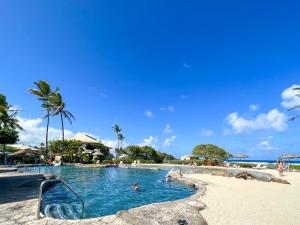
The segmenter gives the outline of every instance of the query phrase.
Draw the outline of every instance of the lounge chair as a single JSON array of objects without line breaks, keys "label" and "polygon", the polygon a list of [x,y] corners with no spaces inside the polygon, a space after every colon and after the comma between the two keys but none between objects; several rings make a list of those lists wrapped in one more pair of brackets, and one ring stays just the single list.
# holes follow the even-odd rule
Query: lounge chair
[{"label": "lounge chair", "polygon": [[265,165],[261,165],[263,164],[259,163],[254,167],[252,168],[257,169],[265,169],[268,167]]},{"label": "lounge chair", "polygon": [[226,163],[225,165],[224,163],[224,167],[230,167],[230,163]]}]

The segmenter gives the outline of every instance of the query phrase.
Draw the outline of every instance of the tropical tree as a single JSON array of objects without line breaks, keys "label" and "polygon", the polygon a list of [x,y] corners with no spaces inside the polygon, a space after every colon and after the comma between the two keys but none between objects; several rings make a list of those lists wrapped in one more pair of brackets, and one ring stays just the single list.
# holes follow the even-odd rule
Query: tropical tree
[{"label": "tropical tree", "polygon": [[23,128],[19,125],[19,121],[16,117],[17,115],[17,111],[10,112],[9,108],[10,106],[6,100],[6,99],[5,95],[1,94],[0,95],[0,144],[3,144],[3,150],[5,150],[5,145],[8,144],[13,144],[17,142],[18,140],[18,131],[16,130],[23,130]]},{"label": "tropical tree", "polygon": [[204,158],[205,160],[209,159],[210,160],[223,160],[231,157],[231,154],[227,152],[222,148],[218,146],[211,144],[200,144],[195,147],[192,153],[199,156]]},{"label": "tropical tree", "polygon": [[41,107],[46,110],[46,114],[44,118],[48,119],[47,120],[46,131],[46,142],[45,140],[46,147],[45,151],[46,149],[45,155],[46,153],[46,160],[48,157],[48,136],[49,128],[50,116],[51,106],[49,103],[49,97],[52,93],[54,91],[52,91],[50,86],[47,81],[43,80],[41,80],[37,82],[33,82],[36,87],[36,89],[29,89],[30,93],[38,97],[38,100],[42,102]]},{"label": "tropical tree", "polygon": [[122,150],[123,140],[124,142],[125,138],[122,133],[119,133],[118,136],[118,140],[120,143],[120,149],[118,150]]},{"label": "tropical tree", "polygon": [[72,125],[72,120],[75,120],[75,118],[72,114],[72,113],[67,110],[66,109],[66,105],[62,98],[61,94],[57,91],[56,92],[52,92],[49,97],[49,103],[51,107],[52,111],[50,114],[50,115],[55,116],[59,115],[60,116],[62,132],[62,140],[64,144],[64,119],[67,119]]},{"label": "tropical tree", "polygon": [[[295,93],[295,97],[299,98],[300,101],[300,87],[296,87],[293,89]],[[291,110],[300,109],[300,104],[296,105],[292,107],[289,108],[289,110]],[[298,114],[297,114],[294,116],[290,118],[290,120],[294,120],[299,117],[300,117],[300,114],[298,110]]]},{"label": "tropical tree", "polygon": [[4,128],[0,129],[0,144],[4,145],[3,146],[3,151],[4,151],[7,149],[5,148],[7,144],[15,144],[18,140],[19,136],[18,135],[18,131],[17,131],[13,129],[7,128]]},{"label": "tropical tree", "polygon": [[118,151],[120,146],[118,145],[120,144],[119,141],[119,135],[122,129],[118,126],[120,125],[115,124],[117,125],[115,125],[112,127],[115,133],[116,133],[117,139],[117,147]]},{"label": "tropical tree", "polygon": [[19,120],[15,117],[17,116],[17,112],[14,112],[10,114],[8,111],[8,108],[7,110],[1,107],[0,108],[0,129],[3,128],[9,128],[14,130],[18,129],[19,130],[23,130],[23,129],[19,124]]}]

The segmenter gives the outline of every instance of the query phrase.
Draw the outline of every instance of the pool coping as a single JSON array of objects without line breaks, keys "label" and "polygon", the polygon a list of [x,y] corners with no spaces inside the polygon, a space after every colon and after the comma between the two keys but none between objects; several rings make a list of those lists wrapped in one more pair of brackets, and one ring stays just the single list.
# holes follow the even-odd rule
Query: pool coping
[{"label": "pool coping", "polygon": [[[179,175],[175,173],[174,173],[172,174],[171,175],[172,179],[178,182],[179,182],[196,189],[196,193],[192,194],[192,195],[185,198],[179,199],[172,201],[168,201],[152,203],[144,205],[138,207],[130,208],[126,210],[120,210],[114,214],[110,215],[102,216],[91,218],[83,219],[69,220],[65,220],[48,217],[46,216],[41,212],[41,216],[40,220],[45,219],[47,219],[60,222],[63,221],[71,221],[77,224],[77,223],[88,222],[94,222],[95,220],[107,218],[114,216],[119,217],[124,217],[124,214],[130,210],[138,210],[146,207],[149,206],[155,205],[156,207],[160,207],[160,205],[163,205],[167,203],[172,204],[184,203],[189,205],[194,208],[200,211],[206,208],[206,206],[199,198],[203,197],[205,195],[207,183],[206,183],[202,181],[191,178],[184,177]],[[135,169],[135,167],[120,167],[120,169]],[[152,170],[154,168],[136,167],[138,169],[150,169]],[[88,168],[87,166],[84,168]]]},{"label": "pool coping", "polygon": [[[155,216],[146,211],[153,211],[153,207],[158,213],[172,215],[174,216],[169,220],[174,219],[177,215],[183,217],[190,222],[187,224],[196,225],[203,225],[207,224],[205,220],[200,213],[206,206],[200,199],[206,192],[206,188],[207,184],[201,181],[190,178],[182,177],[175,174],[171,178],[177,181],[183,183],[196,189],[196,193],[186,198],[170,201],[149,204],[125,210],[121,210],[114,214],[105,216],[86,219],[72,220],[64,220],[47,217],[42,213],[40,213],[41,217],[40,219],[36,219],[36,214],[38,198],[34,198],[30,200],[8,203],[6,208],[2,203],[4,210],[0,211],[1,214],[6,215],[6,211],[10,217],[6,217],[6,222],[14,221],[14,224],[34,224],[40,225],[45,224],[49,225],[50,224],[99,224],[126,225],[131,224],[133,225],[146,224],[144,225],[157,224],[157,221],[150,221],[143,217],[148,215],[148,219],[153,216]],[[10,215],[12,213],[10,209],[14,210],[17,208],[18,210],[13,212],[14,214]],[[170,224],[168,223],[158,223],[161,224]],[[42,175],[46,178],[46,174]],[[168,214],[164,212],[168,210]],[[19,218],[16,221],[15,217]],[[144,215],[142,217],[138,214]],[[187,215],[183,214],[186,212]]]}]

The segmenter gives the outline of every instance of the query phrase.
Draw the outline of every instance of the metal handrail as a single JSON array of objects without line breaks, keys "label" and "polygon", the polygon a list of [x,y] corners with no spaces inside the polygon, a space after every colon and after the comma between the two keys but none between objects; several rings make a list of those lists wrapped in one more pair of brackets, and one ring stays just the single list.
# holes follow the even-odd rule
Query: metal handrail
[{"label": "metal handrail", "polygon": [[41,203],[42,197],[42,193],[44,185],[48,183],[56,183],[60,182],[64,184],[80,201],[81,202],[82,210],[80,218],[82,219],[84,215],[84,210],[85,206],[84,202],[80,196],[62,179],[54,179],[52,180],[46,180],[41,183],[39,191],[38,205],[37,216],[38,220],[40,217]]}]

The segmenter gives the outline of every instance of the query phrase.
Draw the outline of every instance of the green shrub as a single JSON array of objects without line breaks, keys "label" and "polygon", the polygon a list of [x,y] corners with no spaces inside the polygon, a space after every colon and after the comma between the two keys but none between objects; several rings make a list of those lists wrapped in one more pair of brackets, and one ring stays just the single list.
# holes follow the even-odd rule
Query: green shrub
[{"label": "green shrub", "polygon": [[267,164],[267,168],[270,169],[277,169],[277,164]]},{"label": "green shrub", "polygon": [[90,161],[90,156],[88,154],[84,154],[82,157],[83,163],[89,163]]},{"label": "green shrub", "polygon": [[203,161],[202,160],[164,160],[163,163],[168,163],[182,165],[192,165],[193,162],[196,161],[196,162],[198,166],[203,165]]},{"label": "green shrub", "polygon": [[290,165],[289,168],[291,169],[295,169],[300,170],[300,165]]},{"label": "green shrub", "polygon": [[238,165],[242,168],[252,168],[256,166],[255,164],[247,163],[239,163]]}]

